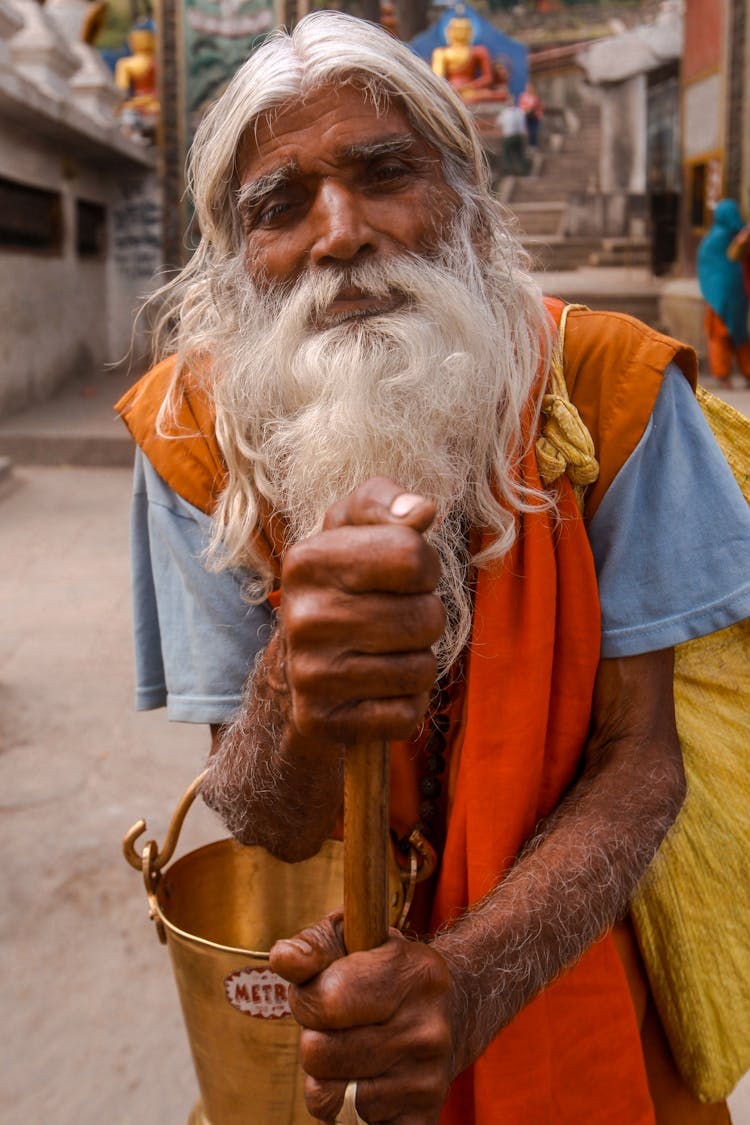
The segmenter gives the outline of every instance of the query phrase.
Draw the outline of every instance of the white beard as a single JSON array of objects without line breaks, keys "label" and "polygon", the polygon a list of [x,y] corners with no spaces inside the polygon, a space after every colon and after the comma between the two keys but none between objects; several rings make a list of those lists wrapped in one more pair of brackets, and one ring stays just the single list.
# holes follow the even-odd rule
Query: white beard
[{"label": "white beard", "polygon": [[[480,267],[467,239],[435,261],[405,255],[377,265],[366,263],[351,269],[309,271],[291,291],[260,294],[246,278],[236,280],[237,305],[212,353],[218,437],[231,477],[217,515],[226,565],[247,564],[261,575],[249,592],[257,598],[268,593],[268,574],[248,546],[261,495],[286,522],[289,544],[319,531],[328,507],[374,475],[387,475],[406,490],[431,497],[437,504],[437,520],[427,536],[439,552],[444,573],[439,591],[449,621],[436,653],[441,670],[448,668],[469,639],[472,608],[467,576],[469,561],[467,530],[471,524],[486,528],[494,516],[496,532],[512,542],[514,515],[494,500],[487,484],[505,451],[499,418],[514,426],[530,388],[516,388],[519,341],[528,327],[508,324],[507,303],[492,299],[493,278]],[[341,289],[352,285],[373,296],[403,298],[401,308],[383,314],[351,317],[322,330],[314,327]]]}]

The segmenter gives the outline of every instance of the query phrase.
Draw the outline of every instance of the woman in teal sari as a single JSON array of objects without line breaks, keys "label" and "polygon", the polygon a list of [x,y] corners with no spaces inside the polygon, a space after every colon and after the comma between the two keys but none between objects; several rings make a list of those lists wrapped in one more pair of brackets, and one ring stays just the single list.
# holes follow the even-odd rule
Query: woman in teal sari
[{"label": "woman in teal sari", "polygon": [[707,339],[709,367],[713,377],[728,384],[731,375],[733,359],[736,355],[739,370],[750,384],[750,342],[748,338],[748,298],[745,289],[741,262],[728,258],[729,246],[745,226],[737,203],[730,199],[722,199],[716,206],[712,228],[698,246],[697,271],[701,292],[708,306],[704,322]]}]

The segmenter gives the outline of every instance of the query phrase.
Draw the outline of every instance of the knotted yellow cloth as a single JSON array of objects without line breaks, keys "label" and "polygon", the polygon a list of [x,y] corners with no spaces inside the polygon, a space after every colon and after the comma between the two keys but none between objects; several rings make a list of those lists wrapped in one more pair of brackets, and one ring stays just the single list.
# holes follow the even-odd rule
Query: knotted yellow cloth
[{"label": "knotted yellow cloth", "polygon": [[584,489],[598,479],[599,469],[592,438],[577,409],[569,399],[565,380],[563,359],[565,324],[570,309],[584,306],[567,305],[562,313],[556,342],[552,353],[547,390],[542,400],[541,409],[543,420],[541,434],[536,443],[535,450],[540,477],[548,486],[566,472],[573,486],[579,508],[583,509]]}]

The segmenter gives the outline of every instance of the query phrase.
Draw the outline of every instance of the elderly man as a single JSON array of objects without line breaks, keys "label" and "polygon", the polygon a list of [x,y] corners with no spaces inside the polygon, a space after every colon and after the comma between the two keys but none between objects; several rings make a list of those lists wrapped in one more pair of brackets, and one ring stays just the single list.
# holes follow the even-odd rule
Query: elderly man
[{"label": "elderly man", "polygon": [[[205,796],[241,842],[260,843],[290,863],[313,854],[336,827],[342,804],[342,761],[347,743],[387,739],[392,742],[391,833],[396,849],[416,832],[440,854],[440,869],[413,906],[407,936],[394,930],[378,950],[346,956],[337,917],[275,945],[271,966],[290,982],[311,1115],[332,1123],[353,1080],[360,1119],[397,1125],[537,1125],[542,1122],[643,1125],[656,1119],[638,1032],[644,992],[631,994],[610,930],[680,807],[684,786],[672,701],[672,645],[750,613],[750,594],[736,542],[750,539],[745,505],[708,433],[691,393],[692,353],[628,318],[576,311],[566,321],[565,375],[596,446],[599,476],[582,434],[574,474],[588,482],[583,518],[564,462],[549,473],[552,415],[567,411],[562,387],[547,395],[550,346],[562,305],[544,302],[490,193],[481,149],[465,109],[448,87],[390,36],[344,15],[317,13],[263,43],[202,122],[192,155],[191,185],[202,238],[192,261],[159,295],[158,364],[120,403],[139,447],[133,522],[140,707],[168,706],[171,718],[212,723],[213,749]],[[716,526],[731,530],[734,546],[725,553]]]}]

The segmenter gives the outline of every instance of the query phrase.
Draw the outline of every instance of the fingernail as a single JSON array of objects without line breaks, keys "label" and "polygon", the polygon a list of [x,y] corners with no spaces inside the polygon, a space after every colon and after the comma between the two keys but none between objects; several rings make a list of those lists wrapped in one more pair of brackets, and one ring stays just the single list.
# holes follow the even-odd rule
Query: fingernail
[{"label": "fingernail", "polygon": [[418,504],[422,502],[422,497],[414,494],[402,493],[397,496],[392,502],[389,510],[392,515],[398,517],[402,517],[408,515]]},{"label": "fingernail", "polygon": [[308,956],[313,953],[313,948],[306,940],[299,938],[293,938],[289,939],[283,939],[276,944],[280,945],[284,945],[292,947],[304,955]]}]

